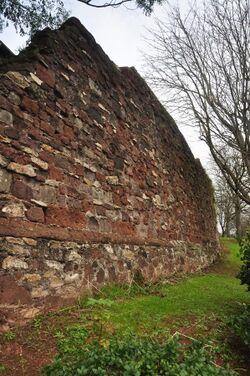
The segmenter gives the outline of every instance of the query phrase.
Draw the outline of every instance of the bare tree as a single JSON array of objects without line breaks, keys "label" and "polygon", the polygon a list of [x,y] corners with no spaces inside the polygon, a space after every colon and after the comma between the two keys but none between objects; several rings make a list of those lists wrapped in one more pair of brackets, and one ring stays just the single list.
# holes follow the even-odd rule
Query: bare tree
[{"label": "bare tree", "polygon": [[[214,182],[215,192],[215,198],[217,218],[222,231],[222,236],[230,236],[230,234],[234,234],[239,239],[241,238],[244,232],[244,227],[246,227],[250,210],[250,206],[245,201],[241,200],[237,192],[232,190],[221,171],[212,158],[209,165],[209,172]],[[242,179],[243,169],[237,153],[232,154],[232,152],[229,148],[225,154],[230,168],[234,173],[236,180],[236,188]]]},{"label": "bare tree", "polygon": [[242,214],[241,225],[241,232],[242,236],[246,236],[246,233],[250,231],[250,207],[246,208]]},{"label": "bare tree", "polygon": [[233,196],[232,192],[226,183],[224,177],[218,176],[215,182],[215,196],[216,210],[218,223],[220,227],[222,237],[226,236],[227,237],[231,236],[231,232],[234,228],[234,207]]},{"label": "bare tree", "polygon": [[[250,0],[209,0],[201,5],[193,7],[184,16],[179,7],[170,7],[166,21],[157,20],[157,29],[150,31],[150,38],[148,42],[152,50],[145,56],[147,70],[146,77],[149,82],[164,93],[169,108],[177,112],[191,124],[199,127],[201,139],[205,141],[209,148],[212,156],[222,173],[227,183],[240,199],[250,204],[250,25]],[[240,181],[235,172],[235,168],[228,156],[228,150],[237,156],[237,164],[240,160],[242,175]]]}]

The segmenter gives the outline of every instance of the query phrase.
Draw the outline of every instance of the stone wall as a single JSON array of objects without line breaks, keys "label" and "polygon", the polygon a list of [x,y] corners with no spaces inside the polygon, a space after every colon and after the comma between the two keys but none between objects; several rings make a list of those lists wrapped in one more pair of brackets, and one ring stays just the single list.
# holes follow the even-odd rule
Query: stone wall
[{"label": "stone wall", "polygon": [[175,123],[134,68],[119,68],[112,63],[85,28],[76,19],[71,18],[57,31],[45,30],[36,34],[30,46],[15,57],[2,58],[0,89],[0,247],[0,298],[2,304],[29,304],[42,298],[75,296],[88,288],[110,281],[129,282],[138,269],[150,281],[182,272],[192,272],[207,266],[216,258],[218,251],[215,217],[211,184],[199,162],[195,159]]}]

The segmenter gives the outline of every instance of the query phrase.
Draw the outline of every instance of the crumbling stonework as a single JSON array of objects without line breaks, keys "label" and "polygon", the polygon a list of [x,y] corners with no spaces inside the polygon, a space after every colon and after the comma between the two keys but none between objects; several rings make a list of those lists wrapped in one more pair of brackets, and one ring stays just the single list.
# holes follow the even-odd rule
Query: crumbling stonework
[{"label": "crumbling stonework", "polygon": [[218,254],[215,217],[210,183],[199,161],[195,160],[177,126],[134,68],[118,68],[113,64],[78,20],[71,18],[57,31],[45,30],[35,35],[31,45],[17,56],[2,59],[0,90],[0,266],[0,298],[2,304],[29,304],[42,298],[75,296],[88,288],[111,281],[128,282],[138,270],[150,281],[184,272],[193,272],[210,264]]}]

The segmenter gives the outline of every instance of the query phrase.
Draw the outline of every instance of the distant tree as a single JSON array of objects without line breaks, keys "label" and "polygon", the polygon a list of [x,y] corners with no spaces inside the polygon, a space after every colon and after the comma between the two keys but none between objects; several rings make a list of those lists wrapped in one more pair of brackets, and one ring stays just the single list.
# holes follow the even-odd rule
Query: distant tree
[{"label": "distant tree", "polygon": [[[215,197],[217,217],[222,232],[222,236],[229,236],[233,234],[239,239],[243,236],[247,228],[248,219],[250,212],[250,205],[243,201],[237,193],[238,191],[231,188],[224,176],[220,168],[216,164],[212,158],[209,167],[209,172],[213,178],[214,184]],[[233,153],[230,149],[223,153],[228,163],[235,176],[236,182],[236,186],[242,181],[244,173],[244,169],[237,153]]]},{"label": "distant tree", "polygon": [[[0,32],[11,23],[15,25],[16,31],[22,35],[29,34],[33,34],[34,32],[47,26],[53,28],[57,28],[69,15],[69,11],[65,9],[63,0],[0,0]],[[141,8],[146,15],[150,15],[152,13],[154,4],[161,4],[166,0],[111,0],[107,1],[97,0],[75,0],[85,5],[96,8],[117,7],[127,3],[134,4],[136,7]]]},{"label": "distant tree", "polygon": [[223,176],[222,176],[216,178],[215,185],[215,191],[214,189],[215,196],[215,200],[217,217],[218,223],[220,227],[222,237],[226,236],[230,238],[231,232],[234,228],[234,213],[235,215],[234,208],[234,195],[232,194],[232,190],[228,187],[226,182]]},{"label": "distant tree", "polygon": [[[160,90],[164,95],[169,109],[175,111],[188,123],[199,128],[201,139],[206,142],[213,158],[220,169],[227,183],[240,199],[250,204],[250,26],[250,0],[206,0],[208,1],[192,2],[198,5],[191,8],[184,14],[179,7],[169,7],[169,15],[165,21],[158,21],[156,30],[150,30],[149,43],[151,49],[146,55],[146,77],[153,87]],[[241,180],[235,173],[237,165],[228,156],[228,149],[231,155],[236,155],[242,169]]]}]

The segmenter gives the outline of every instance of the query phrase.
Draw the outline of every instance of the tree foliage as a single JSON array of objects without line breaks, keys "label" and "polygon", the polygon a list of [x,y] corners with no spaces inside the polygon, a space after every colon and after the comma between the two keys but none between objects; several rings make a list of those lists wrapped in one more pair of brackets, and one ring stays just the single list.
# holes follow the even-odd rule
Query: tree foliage
[{"label": "tree foliage", "polygon": [[[250,204],[250,58],[250,0],[210,0],[190,9],[185,15],[179,7],[170,7],[168,18],[164,21],[158,21],[157,30],[150,30],[150,40],[151,52],[146,55],[147,69],[147,77],[150,83],[164,93],[169,108],[176,111],[183,119],[186,115],[186,121],[200,129],[200,138],[205,141],[209,148],[213,158],[222,172],[225,179],[229,185],[241,199]],[[241,167],[241,179],[235,174],[239,160]],[[230,157],[232,155],[236,156],[233,161]]]},{"label": "tree foliage", "polygon": [[161,4],[166,0],[111,0],[107,1],[93,0],[77,0],[89,6],[90,6],[97,8],[112,7],[117,7],[123,4],[133,4],[142,9],[145,14],[149,15],[152,13],[154,5],[157,4]]},{"label": "tree foliage", "polygon": [[47,26],[54,28],[58,27],[69,15],[69,13],[64,7],[63,0],[13,0],[2,0],[0,3],[0,32],[11,23],[13,24],[17,32],[22,35],[29,34],[33,34],[34,32]]},{"label": "tree foliage", "polygon": [[248,288],[248,291],[250,291],[250,232],[248,232],[245,237],[246,238],[243,238],[240,244],[240,249],[241,259],[243,263],[241,267],[240,273],[239,273],[238,277],[240,278],[241,282],[241,284],[246,284]]},{"label": "tree foliage", "polygon": [[[65,9],[63,0],[2,0],[0,3],[0,32],[11,23],[13,23],[16,29],[16,31],[22,35],[29,34],[33,34],[34,32],[47,26],[53,28],[57,28],[69,15],[69,11]],[[152,13],[154,4],[162,4],[165,0],[111,0],[107,1],[93,0],[75,0],[85,5],[96,8],[117,7],[123,4],[133,4],[137,7],[142,9],[145,14],[149,15]]]}]

